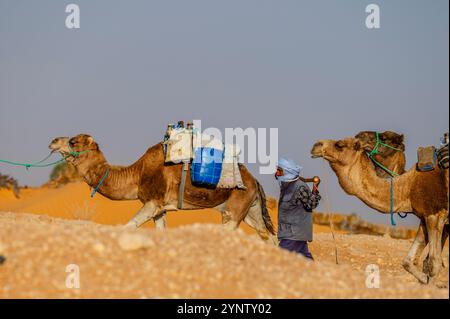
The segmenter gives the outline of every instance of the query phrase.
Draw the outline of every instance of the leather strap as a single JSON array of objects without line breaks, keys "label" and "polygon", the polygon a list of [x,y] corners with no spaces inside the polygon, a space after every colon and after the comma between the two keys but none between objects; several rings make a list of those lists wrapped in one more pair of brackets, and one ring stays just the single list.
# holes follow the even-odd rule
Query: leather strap
[{"label": "leather strap", "polygon": [[178,209],[182,209],[182,208],[184,193],[185,186],[187,174],[189,163],[188,161],[184,161],[183,163],[182,170],[181,179],[179,187],[178,198],[178,206],[177,204]]}]

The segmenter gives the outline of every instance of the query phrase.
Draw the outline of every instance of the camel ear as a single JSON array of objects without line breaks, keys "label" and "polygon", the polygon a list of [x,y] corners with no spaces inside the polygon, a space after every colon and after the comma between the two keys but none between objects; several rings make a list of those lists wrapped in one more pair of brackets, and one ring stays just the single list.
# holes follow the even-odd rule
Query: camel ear
[{"label": "camel ear", "polygon": [[357,151],[361,149],[361,144],[359,140],[358,140],[356,141],[355,142],[353,146],[355,151],[356,150]]},{"label": "camel ear", "polygon": [[89,147],[91,145],[94,143],[94,140],[90,135],[87,140],[88,142]]}]

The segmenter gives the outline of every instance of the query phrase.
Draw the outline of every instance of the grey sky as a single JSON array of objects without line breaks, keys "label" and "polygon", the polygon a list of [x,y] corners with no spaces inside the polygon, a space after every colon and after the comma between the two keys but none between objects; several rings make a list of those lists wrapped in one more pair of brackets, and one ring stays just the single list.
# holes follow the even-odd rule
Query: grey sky
[{"label": "grey sky", "polygon": [[[238,0],[216,1],[123,1],[99,0],[43,1],[0,0],[0,159],[23,161],[38,160],[46,155],[48,142],[55,136],[74,135],[81,132],[92,134],[100,144],[109,161],[118,164],[132,163],[150,146],[161,140],[166,124],[181,119],[201,119],[204,127],[279,127],[279,153],[295,159],[304,166],[306,176],[327,173],[330,179],[329,190],[332,210],[344,212],[356,212],[364,218],[378,222],[388,222],[389,218],[373,211],[341,190],[333,173],[319,160],[310,159],[309,150],[316,139],[351,136],[362,130],[393,130],[406,135],[408,167],[414,164],[417,145],[438,144],[441,133],[448,130],[449,102],[448,0],[402,1],[294,1]],[[34,169],[29,171],[0,164],[0,171],[17,177],[22,184],[39,185],[48,179],[49,169]],[[381,7],[381,30],[368,30],[365,26],[365,6],[375,2]],[[65,27],[65,5],[77,3],[81,10],[81,30],[70,30]],[[277,195],[277,185],[271,176],[258,176],[256,164],[249,167],[262,182],[268,194]],[[416,222],[412,217],[398,222],[402,225]]]}]

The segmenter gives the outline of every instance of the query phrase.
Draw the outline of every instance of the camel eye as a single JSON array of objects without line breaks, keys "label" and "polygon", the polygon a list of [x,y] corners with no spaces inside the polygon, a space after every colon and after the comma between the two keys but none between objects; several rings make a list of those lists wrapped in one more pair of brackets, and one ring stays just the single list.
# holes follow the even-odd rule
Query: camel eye
[{"label": "camel eye", "polygon": [[335,143],[335,147],[339,150],[342,150],[344,148],[345,144],[343,141],[339,141]]}]

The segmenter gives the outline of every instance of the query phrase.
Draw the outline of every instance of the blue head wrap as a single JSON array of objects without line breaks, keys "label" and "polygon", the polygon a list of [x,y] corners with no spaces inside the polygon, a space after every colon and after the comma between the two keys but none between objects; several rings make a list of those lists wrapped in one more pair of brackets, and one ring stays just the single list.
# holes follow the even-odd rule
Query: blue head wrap
[{"label": "blue head wrap", "polygon": [[284,175],[282,176],[278,176],[276,177],[278,181],[287,181],[294,180],[298,178],[303,168],[297,164],[292,160],[287,158],[280,158],[277,166],[283,169]]}]

